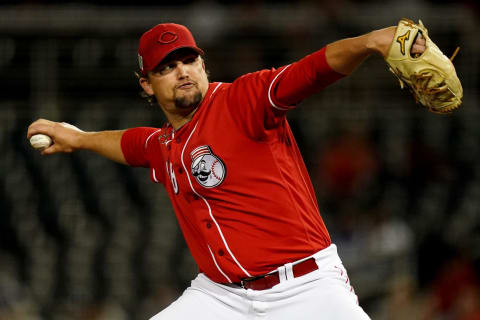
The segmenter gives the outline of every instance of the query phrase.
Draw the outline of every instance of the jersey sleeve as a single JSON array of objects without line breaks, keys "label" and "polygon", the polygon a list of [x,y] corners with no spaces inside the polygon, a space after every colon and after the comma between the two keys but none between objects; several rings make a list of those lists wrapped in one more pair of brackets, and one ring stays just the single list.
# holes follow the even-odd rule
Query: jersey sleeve
[{"label": "jersey sleeve", "polygon": [[145,127],[134,128],[128,129],[123,133],[121,141],[121,146],[123,154],[127,162],[130,166],[137,167],[150,167],[150,161],[148,155],[148,145],[150,138],[160,129]]},{"label": "jersey sleeve", "polygon": [[227,105],[236,121],[241,126],[250,134],[257,137],[262,135],[263,131],[278,126],[282,123],[286,111],[295,108],[301,101],[343,77],[329,66],[326,60],[325,53],[326,47],[292,64],[275,69],[265,70],[247,74],[234,81],[228,90],[227,99]]},{"label": "jersey sleeve", "polygon": [[303,100],[311,95],[320,91],[329,85],[344,77],[345,75],[338,73],[331,68],[328,63],[325,56],[326,46],[320,50],[312,54],[307,56],[299,61],[288,66],[281,75],[279,80],[273,82],[272,87],[269,93],[274,107],[287,110],[295,106]]}]

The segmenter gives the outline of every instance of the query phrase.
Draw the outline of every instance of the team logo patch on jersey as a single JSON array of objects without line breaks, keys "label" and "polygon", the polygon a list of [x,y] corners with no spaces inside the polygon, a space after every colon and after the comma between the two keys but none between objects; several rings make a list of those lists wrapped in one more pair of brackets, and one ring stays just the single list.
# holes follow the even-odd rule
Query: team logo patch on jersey
[{"label": "team logo patch on jersey", "polygon": [[199,146],[193,150],[190,154],[192,160],[192,164],[191,168],[193,176],[195,177],[198,183],[207,188],[211,188],[215,187],[219,185],[224,181],[226,174],[226,168],[222,160],[215,155],[213,153],[209,146]]}]

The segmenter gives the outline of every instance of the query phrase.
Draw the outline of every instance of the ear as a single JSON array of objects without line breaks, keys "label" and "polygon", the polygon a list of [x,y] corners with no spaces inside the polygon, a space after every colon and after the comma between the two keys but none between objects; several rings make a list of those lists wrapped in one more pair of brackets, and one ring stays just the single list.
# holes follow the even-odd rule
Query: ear
[{"label": "ear", "polygon": [[139,83],[141,87],[142,87],[146,94],[150,96],[153,95],[154,95],[151,84],[147,77],[140,77],[139,79]]}]

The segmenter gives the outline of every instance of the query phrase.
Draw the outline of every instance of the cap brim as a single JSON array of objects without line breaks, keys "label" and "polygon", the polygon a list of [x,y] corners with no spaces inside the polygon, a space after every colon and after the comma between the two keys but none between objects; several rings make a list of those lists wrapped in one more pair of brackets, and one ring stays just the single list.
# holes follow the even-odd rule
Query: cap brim
[{"label": "cap brim", "polygon": [[179,46],[165,52],[164,55],[157,57],[158,62],[156,62],[152,68],[148,70],[143,70],[142,72],[145,76],[148,72],[153,70],[165,60],[169,55],[178,50],[185,49],[190,49],[198,54],[202,56],[204,55],[204,51],[201,49],[197,47],[193,46]]}]

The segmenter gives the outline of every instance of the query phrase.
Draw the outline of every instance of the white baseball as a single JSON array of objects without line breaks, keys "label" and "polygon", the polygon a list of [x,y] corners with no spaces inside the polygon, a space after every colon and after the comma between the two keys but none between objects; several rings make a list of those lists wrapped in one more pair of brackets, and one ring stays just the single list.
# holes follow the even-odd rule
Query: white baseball
[{"label": "white baseball", "polygon": [[43,134],[35,134],[37,135],[33,135],[30,139],[31,146],[35,148],[35,149],[42,150],[49,147],[52,143],[52,139],[48,136]]}]

